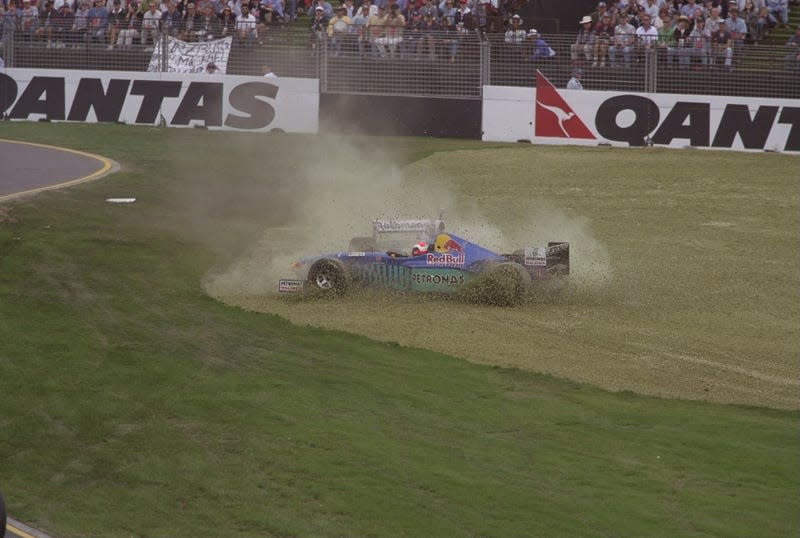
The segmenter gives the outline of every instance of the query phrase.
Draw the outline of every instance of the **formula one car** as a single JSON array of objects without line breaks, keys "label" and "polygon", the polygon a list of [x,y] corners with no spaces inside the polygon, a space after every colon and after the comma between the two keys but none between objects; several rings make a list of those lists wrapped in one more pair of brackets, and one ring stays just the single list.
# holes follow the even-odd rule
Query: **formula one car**
[{"label": "formula one car", "polygon": [[340,294],[355,286],[375,286],[410,292],[437,292],[450,293],[460,289],[478,277],[505,274],[504,285],[512,287],[511,294],[519,299],[531,282],[569,274],[569,244],[565,242],[550,242],[545,246],[524,248],[509,254],[498,254],[446,231],[442,218],[426,220],[376,220],[372,222],[373,236],[357,237],[351,240],[347,251],[309,256],[298,261],[292,266],[299,279],[280,279],[278,289],[281,293],[314,290],[323,294]]}]

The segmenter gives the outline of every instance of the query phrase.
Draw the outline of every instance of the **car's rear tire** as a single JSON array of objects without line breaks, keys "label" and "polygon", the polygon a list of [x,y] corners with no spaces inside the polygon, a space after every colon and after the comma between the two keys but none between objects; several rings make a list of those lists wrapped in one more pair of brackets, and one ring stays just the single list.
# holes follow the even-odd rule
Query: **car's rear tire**
[{"label": "car's rear tire", "polygon": [[488,304],[498,306],[515,306],[521,303],[524,299],[530,286],[531,281],[530,276],[523,266],[514,262],[502,262],[491,264],[484,269],[479,276],[466,285],[464,289],[464,296],[468,301],[483,304]]},{"label": "car's rear tire", "polygon": [[311,266],[308,273],[308,284],[310,289],[325,295],[338,295],[344,293],[348,287],[348,283],[347,274],[344,266],[340,261],[333,259],[320,259]]}]

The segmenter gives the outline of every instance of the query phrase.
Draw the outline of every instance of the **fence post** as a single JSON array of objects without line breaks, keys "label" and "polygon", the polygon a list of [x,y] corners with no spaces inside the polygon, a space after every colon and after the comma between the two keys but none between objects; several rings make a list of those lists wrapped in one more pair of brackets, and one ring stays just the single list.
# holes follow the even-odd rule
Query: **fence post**
[{"label": "fence post", "polygon": [[[646,93],[656,93],[657,89],[658,57],[658,51],[656,47],[645,49],[645,86],[644,88]],[[657,119],[651,116],[648,111],[647,125],[648,125],[648,133],[652,133],[657,123]],[[652,141],[649,134],[644,142],[648,146],[653,146]]]},{"label": "fence post", "polygon": [[14,33],[15,29],[13,27],[9,28],[8,32],[3,34],[3,58],[6,68],[15,67],[14,58],[14,46],[15,38]]},{"label": "fence post", "polygon": [[160,60],[160,68],[161,72],[168,72],[169,68],[168,47],[168,32],[163,30],[159,33],[160,47],[161,51]]},{"label": "fence post", "polygon": [[316,54],[318,69],[317,68],[320,82],[320,92],[326,92],[328,88],[328,55],[327,36],[325,35],[316,38],[317,49],[315,54]]},{"label": "fence post", "polygon": [[491,45],[489,40],[479,34],[478,37],[480,41],[479,48],[480,46],[480,67],[479,65],[480,73],[480,96],[483,97],[483,86],[491,84]]}]

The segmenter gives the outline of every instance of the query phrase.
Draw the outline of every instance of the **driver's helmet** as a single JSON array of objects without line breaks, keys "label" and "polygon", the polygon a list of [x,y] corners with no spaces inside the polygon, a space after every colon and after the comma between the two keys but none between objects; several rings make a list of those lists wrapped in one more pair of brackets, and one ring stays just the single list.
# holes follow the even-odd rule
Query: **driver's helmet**
[{"label": "driver's helmet", "polygon": [[424,254],[428,252],[428,245],[425,241],[420,241],[413,245],[411,252],[412,256],[416,256]]}]

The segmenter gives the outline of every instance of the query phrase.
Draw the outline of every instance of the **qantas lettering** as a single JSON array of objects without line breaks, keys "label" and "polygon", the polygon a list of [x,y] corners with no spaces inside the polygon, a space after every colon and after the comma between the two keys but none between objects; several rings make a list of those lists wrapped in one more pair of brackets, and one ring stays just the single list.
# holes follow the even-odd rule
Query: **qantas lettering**
[{"label": "qantas lettering", "polygon": [[[674,139],[687,139],[692,147],[731,148],[738,133],[745,149],[764,149],[773,126],[777,123],[790,125],[790,131],[783,151],[800,151],[800,107],[759,106],[752,117],[747,104],[727,104],[717,126],[712,140],[711,105],[707,102],[678,101],[674,104],[662,122],[658,105],[647,97],[636,95],[619,95],[605,100],[598,109],[595,121],[597,132],[603,137],[611,141],[626,142],[632,146],[644,146],[652,133],[651,143],[669,145]],[[622,111],[633,111],[634,120],[624,127],[619,125],[617,118]]]},{"label": "qantas lettering", "polygon": [[249,130],[261,129],[271,124],[275,117],[275,108],[263,98],[275,99],[280,88],[267,82],[248,82],[237,85],[229,93],[227,100],[231,107],[244,115],[228,114],[223,121],[224,84],[215,82],[111,79],[104,91],[101,79],[88,77],[80,79],[67,115],[66,83],[64,77],[33,76],[20,92],[16,81],[7,75],[0,73],[0,114],[8,114],[11,119],[27,119],[32,115],[42,115],[49,120],[86,121],[90,109],[94,109],[98,122],[118,122],[126,100],[130,96],[143,96],[134,123],[152,124],[157,121],[164,100],[178,98],[186,83],[186,89],[172,118],[168,118],[168,124],[177,126],[188,125],[193,121],[203,122],[206,127],[217,127],[226,126],[238,129]]}]

